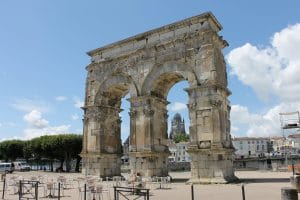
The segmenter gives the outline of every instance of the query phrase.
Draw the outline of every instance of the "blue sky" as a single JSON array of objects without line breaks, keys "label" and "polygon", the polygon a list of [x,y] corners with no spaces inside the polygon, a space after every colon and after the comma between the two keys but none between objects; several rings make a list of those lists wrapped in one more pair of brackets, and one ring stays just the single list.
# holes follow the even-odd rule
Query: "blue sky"
[{"label": "blue sky", "polygon": [[[280,134],[278,113],[299,110],[300,100],[300,81],[296,76],[300,70],[300,24],[299,1],[260,1],[256,0],[248,1],[226,1],[158,0],[146,1],[138,0],[118,1],[114,0],[110,1],[91,0],[87,1],[65,1],[53,0],[49,1],[31,0],[27,1],[5,0],[0,3],[0,140],[11,138],[21,138],[26,139],[46,133],[82,133],[82,112],[80,108],[83,102],[86,72],[84,67],[91,61],[85,52],[130,36],[208,11],[212,11],[224,28],[220,33],[230,44],[224,51],[228,68],[229,88],[232,92],[230,99],[232,107],[232,135],[237,136],[266,136]],[[169,110],[170,119],[177,112],[181,112],[188,124],[188,116],[186,108],[182,105],[187,103],[187,95],[178,95],[187,84],[181,83],[171,90],[168,99],[171,103]],[[129,130],[126,109],[122,114],[123,120],[122,137],[125,138]],[[123,108],[129,107],[124,103]]]}]

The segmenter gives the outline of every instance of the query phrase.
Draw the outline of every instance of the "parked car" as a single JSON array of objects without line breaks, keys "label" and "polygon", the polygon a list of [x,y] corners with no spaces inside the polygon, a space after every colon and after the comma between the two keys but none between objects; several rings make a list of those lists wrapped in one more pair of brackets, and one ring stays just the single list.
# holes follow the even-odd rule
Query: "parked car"
[{"label": "parked car", "polygon": [[14,167],[16,171],[30,171],[31,169],[31,168],[27,163],[22,161],[23,162],[20,161],[16,161],[18,162],[12,162],[14,163]]},{"label": "parked car", "polygon": [[0,163],[0,172],[8,173],[12,173],[14,170],[13,163]]}]

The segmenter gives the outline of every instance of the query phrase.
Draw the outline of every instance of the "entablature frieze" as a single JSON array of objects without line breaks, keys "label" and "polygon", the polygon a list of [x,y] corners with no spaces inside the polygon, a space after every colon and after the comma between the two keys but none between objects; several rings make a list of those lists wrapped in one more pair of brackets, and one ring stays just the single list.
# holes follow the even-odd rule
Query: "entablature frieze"
[{"label": "entablature frieze", "polygon": [[113,116],[119,116],[119,113],[124,110],[117,107],[105,106],[86,106],[84,107],[83,108],[85,113],[84,115],[84,119],[86,120],[90,119],[101,120],[103,120],[107,118],[107,116],[115,117]]},{"label": "entablature frieze", "polygon": [[148,31],[126,39],[122,40],[88,52],[88,56],[94,57],[98,56],[100,57],[105,57],[111,53],[120,54],[125,51],[129,51],[132,49],[137,49],[142,47],[146,45],[152,45],[156,43],[160,43],[166,40],[171,40],[169,39],[187,34],[204,30],[210,30],[216,33],[220,31],[223,28],[210,11],[200,15],[189,18],[181,21]]},{"label": "entablature frieze", "polygon": [[[178,57],[177,54],[181,57],[190,57],[197,54],[202,49],[202,46],[212,45],[216,47],[220,48],[215,38],[220,38],[215,32],[211,31],[195,31],[197,32],[183,34],[179,37],[175,37],[170,40],[164,41],[158,40],[156,44],[149,45],[145,44],[143,47],[136,49],[124,51],[123,53],[115,53],[114,55],[108,56],[104,58],[95,58],[86,68],[88,71],[111,64],[116,65],[122,65],[135,66],[140,63],[153,58],[168,54],[173,55],[174,58]],[[202,35],[209,35],[206,38]]]},{"label": "entablature frieze", "polygon": [[196,86],[189,87],[184,89],[190,96],[203,96],[203,95],[207,96],[206,92],[207,93],[211,94],[216,93],[225,93],[226,95],[226,97],[230,95],[231,95],[231,91],[225,86],[218,83],[214,81],[208,81]]}]

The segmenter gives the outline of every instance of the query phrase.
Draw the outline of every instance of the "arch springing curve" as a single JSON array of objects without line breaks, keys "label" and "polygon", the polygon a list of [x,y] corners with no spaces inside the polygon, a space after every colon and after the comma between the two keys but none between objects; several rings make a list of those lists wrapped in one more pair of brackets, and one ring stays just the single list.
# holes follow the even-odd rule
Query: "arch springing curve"
[{"label": "arch springing curve", "polygon": [[187,65],[177,62],[167,62],[165,64],[153,67],[152,71],[149,73],[144,82],[141,90],[141,94],[145,95],[151,93],[160,97],[166,99],[168,92],[173,85],[182,80],[186,80],[188,81],[190,86],[194,86],[198,85],[198,83],[197,78],[195,74]]}]

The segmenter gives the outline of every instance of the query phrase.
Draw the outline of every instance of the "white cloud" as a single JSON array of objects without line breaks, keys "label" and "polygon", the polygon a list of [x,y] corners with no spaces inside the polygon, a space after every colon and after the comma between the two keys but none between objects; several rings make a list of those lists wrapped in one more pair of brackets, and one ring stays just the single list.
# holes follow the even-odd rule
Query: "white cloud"
[{"label": "white cloud", "polygon": [[0,125],[1,128],[3,126],[1,122]]},{"label": "white cloud", "polygon": [[74,102],[74,106],[77,108],[80,108],[84,106],[84,102],[79,99],[81,98],[77,97],[75,97],[73,98]]},{"label": "white cloud", "polygon": [[72,120],[78,120],[79,119],[79,115],[78,114],[74,114],[71,116]]},{"label": "white cloud", "polygon": [[271,98],[277,100],[279,103],[263,113],[253,113],[249,111],[247,107],[236,105],[232,105],[231,119],[233,128],[231,132],[235,133],[246,129],[247,136],[258,136],[281,135],[279,113],[299,111],[300,107],[300,80],[299,76],[300,72],[300,24],[295,24],[284,29],[274,34],[271,38],[269,46],[255,46],[249,43],[232,50],[227,56],[227,60],[231,67],[231,74],[237,76],[240,81],[246,85],[250,86],[260,98],[266,101]]},{"label": "white cloud", "polygon": [[48,121],[42,117],[42,113],[41,112],[36,110],[32,110],[32,111],[26,114],[25,114],[23,118],[26,123],[27,121],[27,127],[24,131],[24,139],[29,139],[43,135],[52,135],[57,134],[68,133],[69,131],[70,125],[50,126]]},{"label": "white cloud", "polygon": [[233,105],[231,112],[232,131],[234,134],[239,130],[235,129],[242,126],[246,126],[247,130],[246,134],[251,137],[254,136],[265,136],[263,137],[278,135],[276,136],[282,135],[281,128],[280,113],[292,112],[300,109],[300,103],[282,103],[276,106],[275,106],[270,109],[265,113],[261,115],[249,112],[247,107],[239,105]]},{"label": "white cloud", "polygon": [[175,102],[174,104],[168,105],[168,109],[173,112],[177,112],[187,109],[187,108],[186,104],[179,102]]},{"label": "white cloud", "polygon": [[231,73],[235,75],[245,84],[253,88],[254,90],[260,98],[266,100],[274,95],[284,102],[290,102],[299,101],[300,97],[300,79],[298,78],[300,73],[300,24],[295,24],[297,25],[287,27],[279,32],[275,33],[271,40],[271,43],[269,47],[260,48],[248,43],[238,48],[232,50],[227,56],[227,60],[231,67]]},{"label": "white cloud", "polygon": [[20,111],[27,112],[31,112],[32,110],[36,110],[40,112],[45,112],[49,111],[50,107],[49,105],[44,102],[40,101],[35,101],[30,99],[26,99],[26,98],[24,99],[18,99],[14,101],[15,102],[10,105],[12,106],[16,109]]},{"label": "white cloud", "polygon": [[62,125],[60,126],[51,126],[39,129],[37,128],[28,128],[24,130],[25,138],[26,139],[30,139],[36,137],[38,137],[44,135],[51,135],[62,134],[69,133],[69,131],[70,125]]},{"label": "white cloud", "polygon": [[46,120],[42,118],[42,116],[41,112],[37,111],[38,110],[34,110],[29,113],[25,115],[24,114],[23,120],[24,118],[24,121],[28,123],[30,127],[40,129],[47,127],[49,124],[50,123]]},{"label": "white cloud", "polygon": [[63,101],[67,100],[67,97],[63,96],[57,96],[55,99],[58,101]]},{"label": "white cloud", "polygon": [[23,138],[15,136],[14,137],[8,138],[0,138],[0,142],[10,140],[22,140]]}]

